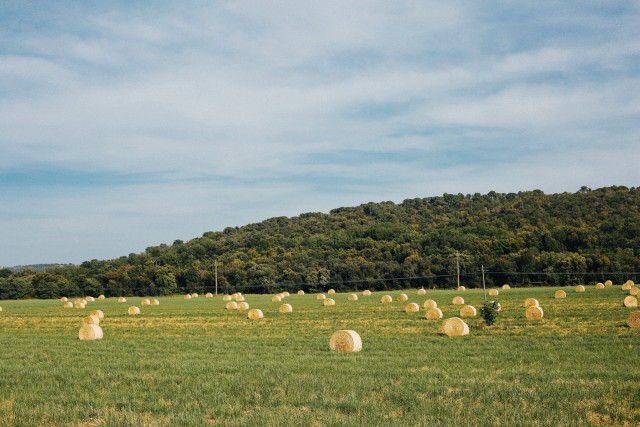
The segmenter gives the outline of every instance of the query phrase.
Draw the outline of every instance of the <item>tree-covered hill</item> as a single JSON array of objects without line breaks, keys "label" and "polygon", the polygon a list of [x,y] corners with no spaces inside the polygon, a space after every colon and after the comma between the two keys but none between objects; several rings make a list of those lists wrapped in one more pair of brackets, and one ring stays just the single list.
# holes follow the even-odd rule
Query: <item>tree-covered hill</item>
[{"label": "tree-covered hill", "polygon": [[0,270],[0,299],[104,294],[108,296],[169,294],[179,292],[209,292],[215,289],[216,271],[219,292],[265,292],[327,289],[389,289],[411,287],[451,287],[457,285],[456,264],[459,260],[461,283],[470,287],[481,286],[483,267],[488,286],[506,283],[522,286],[537,284],[562,285],[597,281],[639,279],[633,272],[640,271],[640,188],[610,187],[593,190],[584,187],[577,192],[546,195],[539,190],[505,194],[495,193],[466,195],[445,194],[439,197],[408,199],[399,204],[386,202],[339,208],[327,213],[306,213],[293,218],[279,217],[244,226],[204,233],[202,237],[147,248],[145,252],[105,261],[91,260],[76,266],[55,267],[44,272]]}]

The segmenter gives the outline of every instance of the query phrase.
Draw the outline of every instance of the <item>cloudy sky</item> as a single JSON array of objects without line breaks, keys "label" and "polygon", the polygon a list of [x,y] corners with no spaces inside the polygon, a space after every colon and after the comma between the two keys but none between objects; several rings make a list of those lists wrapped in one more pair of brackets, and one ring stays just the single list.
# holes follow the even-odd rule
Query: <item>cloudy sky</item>
[{"label": "cloudy sky", "polygon": [[637,186],[640,182],[640,1],[342,1],[303,2],[293,1],[138,1],[134,2],[4,1],[0,5],[0,266],[107,259],[144,251],[146,247],[197,237],[206,232],[260,221],[275,216],[291,216],[364,203],[457,193],[515,192],[537,189],[552,193],[614,185]]}]

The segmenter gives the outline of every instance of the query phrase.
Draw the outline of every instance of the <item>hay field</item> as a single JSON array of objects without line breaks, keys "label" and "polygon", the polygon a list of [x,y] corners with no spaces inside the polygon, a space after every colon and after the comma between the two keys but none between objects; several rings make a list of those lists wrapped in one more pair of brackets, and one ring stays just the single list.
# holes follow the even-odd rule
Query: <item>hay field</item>
[{"label": "hay field", "polygon": [[[311,426],[352,425],[504,426],[587,425],[640,425],[640,328],[630,329],[625,322],[634,309],[623,307],[624,292],[619,285],[596,290],[594,284],[587,285],[585,293],[576,293],[574,287],[564,288],[567,298],[555,299],[556,288],[510,288],[493,297],[503,305],[495,326],[487,327],[479,316],[464,318],[471,332],[465,337],[448,337],[437,333],[446,318],[459,316],[460,306],[452,305],[453,296],[462,295],[466,304],[481,308],[483,291],[467,288],[465,292],[430,290],[420,296],[417,289],[377,292],[350,302],[347,293],[334,293],[335,306],[326,306],[311,293],[299,296],[294,292],[280,302],[272,302],[273,295],[244,295],[249,306],[263,311],[263,319],[247,319],[247,311],[227,310],[221,295],[209,298],[164,297],[159,306],[142,306],[140,316],[127,315],[128,306],[114,298],[89,302],[85,309],[64,309],[61,301],[0,301],[0,426],[118,426],[307,425]],[[331,335],[338,330],[355,330],[362,339],[362,351],[355,353],[334,353],[328,348]],[[77,334],[83,319],[93,310],[102,310],[105,317],[99,321],[105,338],[95,341],[80,341]],[[524,302],[526,298],[536,298],[544,311],[543,319],[526,320]],[[423,302],[432,298],[443,312],[443,320],[426,320]],[[396,301],[401,292],[421,307],[417,313],[406,313],[406,302]],[[279,313],[282,303],[292,304],[293,312]],[[382,295],[392,295],[393,303],[381,303]]]}]

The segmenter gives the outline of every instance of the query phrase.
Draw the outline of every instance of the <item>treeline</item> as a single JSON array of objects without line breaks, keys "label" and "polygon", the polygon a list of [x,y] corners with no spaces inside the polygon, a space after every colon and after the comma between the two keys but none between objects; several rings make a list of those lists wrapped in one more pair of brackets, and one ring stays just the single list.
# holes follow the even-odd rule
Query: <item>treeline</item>
[{"label": "treeline", "polygon": [[202,237],[147,248],[144,252],[104,261],[92,260],[77,266],[58,266],[42,272],[0,270],[0,299],[94,295],[165,295],[183,292],[213,292],[217,283],[219,292],[265,293],[301,289],[312,292],[330,287],[337,290],[362,289],[394,289],[410,287],[453,287],[457,285],[457,263],[460,268],[461,283],[469,287],[481,286],[483,268],[487,287],[507,283],[519,286],[544,285],[570,285],[611,279],[615,282],[639,279],[633,272],[640,271],[640,188],[610,187],[593,190],[584,187],[577,192],[546,195],[540,190],[505,194],[445,194],[439,197],[409,199],[399,204],[384,202],[335,209],[328,213],[307,213],[293,218],[279,217],[241,227],[227,228],[220,232],[205,232]]}]

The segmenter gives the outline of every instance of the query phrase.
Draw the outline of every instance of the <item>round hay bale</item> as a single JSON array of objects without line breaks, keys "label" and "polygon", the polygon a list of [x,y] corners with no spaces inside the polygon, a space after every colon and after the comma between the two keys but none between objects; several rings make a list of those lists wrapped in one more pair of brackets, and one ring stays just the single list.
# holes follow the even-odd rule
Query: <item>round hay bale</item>
[{"label": "round hay bale", "polygon": [[431,320],[441,319],[444,316],[440,308],[434,307],[435,308],[430,308],[426,310],[425,318]]},{"label": "round hay bale", "polygon": [[77,301],[75,302],[74,303],[74,307],[78,309],[84,309],[86,305],[81,301]]},{"label": "round hay bale", "polygon": [[604,283],[606,287],[608,287],[613,286],[613,282],[610,280],[606,280]]},{"label": "round hay bale", "polygon": [[362,341],[360,335],[356,332],[352,330],[340,330],[333,333],[330,339],[329,347],[332,351],[341,352],[358,352],[362,350]]},{"label": "round hay bale", "polygon": [[575,292],[580,293],[585,292],[586,290],[585,286],[581,285],[577,285],[575,289]]},{"label": "round hay bale", "polygon": [[236,303],[238,304],[237,306],[238,310],[249,310],[250,307],[248,303],[244,301],[243,301]]},{"label": "round hay bale", "polygon": [[508,290],[510,289],[510,285],[506,284],[505,283],[502,287],[502,290]]},{"label": "round hay bale", "polygon": [[326,298],[325,294],[321,293],[319,294],[317,294],[316,297],[317,300],[324,300]]},{"label": "round hay bale", "polygon": [[327,294],[334,294],[336,293],[334,289],[329,289],[327,292]]},{"label": "round hay bale", "polygon": [[598,283],[595,285],[595,289],[604,289],[605,287],[606,286],[602,283]]},{"label": "round hay bale", "polygon": [[151,305],[151,303],[150,299],[145,299],[141,300],[141,305]]},{"label": "round hay bale", "polygon": [[99,325],[100,321],[99,317],[95,315],[92,314],[83,318],[83,324],[88,324]]},{"label": "round hay bale", "polygon": [[263,318],[263,312],[259,309],[257,309],[253,308],[255,309],[251,309],[248,311],[247,318],[250,319],[255,320]]},{"label": "round hay bale", "polygon": [[160,304],[159,300],[154,298],[155,299],[151,299],[151,305],[158,306],[156,305],[160,305]]},{"label": "round hay bale", "polygon": [[291,294],[287,291],[285,291],[282,293],[284,297],[289,297],[290,295]]},{"label": "round hay bale", "polygon": [[129,315],[138,315],[141,313],[140,308],[139,308],[136,306],[130,306],[127,311]]},{"label": "round hay bale", "polygon": [[427,299],[423,304],[423,308],[426,309],[436,308],[438,307],[437,303],[433,300],[431,299]]},{"label": "round hay bale", "polygon": [[86,307],[86,304],[89,302],[85,299],[82,299],[81,301]]},{"label": "round hay bale", "polygon": [[205,298],[213,298],[213,294],[209,292],[205,294]]},{"label": "round hay bale", "polygon": [[98,340],[103,338],[103,332],[100,326],[96,324],[83,324],[79,331],[79,336],[78,334],[80,340]]},{"label": "round hay bale", "polygon": [[633,285],[627,282],[628,283],[623,284],[621,288],[623,290],[627,290],[627,291],[631,289]]},{"label": "round hay bale", "polygon": [[453,318],[446,319],[442,326],[441,332],[445,334],[450,337],[453,336],[463,336],[469,334],[469,328],[467,324],[461,319],[457,317],[451,317]]},{"label": "round hay bale", "polygon": [[402,293],[397,297],[397,301],[402,302],[407,301],[408,299],[408,295],[404,293]]},{"label": "round hay bale", "polygon": [[394,300],[393,299],[390,295],[385,295],[381,298],[381,302],[384,303],[390,303]]},{"label": "round hay bale", "polygon": [[238,302],[244,302],[245,300],[244,296],[240,294],[238,294],[237,296],[236,294],[235,301]]},{"label": "round hay bale", "polygon": [[291,304],[282,304],[279,308],[279,312],[282,313],[291,313],[293,310]]},{"label": "round hay bale", "polygon": [[640,288],[634,286],[629,290],[629,294],[635,296],[637,296],[640,292]]},{"label": "round hay bale", "polygon": [[102,310],[93,310],[90,314],[98,317],[98,319],[102,319],[104,318],[104,314]]},{"label": "round hay bale", "polygon": [[68,300],[68,298],[66,297],[61,297],[60,300],[62,302],[67,302]]},{"label": "round hay bale", "polygon": [[499,291],[496,289],[490,289],[489,291],[489,295],[492,296],[497,296],[499,295]]},{"label": "round hay bale", "polygon": [[566,292],[563,290],[559,290],[555,291],[554,297],[557,299],[562,299],[566,298]]},{"label": "round hay bale", "polygon": [[105,300],[105,295],[101,294],[102,295],[99,295],[98,299],[101,300]]},{"label": "round hay bale", "polygon": [[238,309],[238,303],[234,301],[228,301],[226,305],[226,309],[229,310],[234,310]]},{"label": "round hay bale", "polygon": [[278,293],[276,296],[280,297],[282,299],[286,298],[285,297],[284,293]]},{"label": "round hay bale", "polygon": [[227,302],[232,300],[234,298],[230,295],[224,295],[222,299],[223,299],[224,302]]},{"label": "round hay bale", "polygon": [[364,290],[362,294],[364,296],[371,296],[372,294],[373,293],[369,290]]},{"label": "round hay bale", "polygon": [[196,293],[194,293],[190,296],[192,296],[192,298],[197,298],[200,296]]},{"label": "round hay bale", "polygon": [[466,290],[465,286],[460,286],[456,289],[459,291],[466,291]]},{"label": "round hay bale", "polygon": [[302,290],[299,290],[297,293],[297,295],[303,295],[306,293]]},{"label": "round hay bale", "polygon": [[68,301],[66,302],[64,302],[63,307],[66,308],[73,308],[74,306],[74,304],[72,302]]},{"label": "round hay bale", "polygon": [[190,294],[185,294],[184,297],[185,300],[189,300],[193,298],[192,297]]},{"label": "round hay bale", "polygon": [[271,298],[272,303],[273,302],[281,302],[282,298],[280,296],[276,295]]},{"label": "round hay bale", "polygon": [[542,308],[536,305],[537,306],[531,306],[526,308],[525,317],[530,320],[537,320],[541,319],[544,315]]},{"label": "round hay bale", "polygon": [[623,303],[625,307],[636,307],[638,306],[638,302],[636,297],[634,296],[626,296]]},{"label": "round hay bale", "polygon": [[537,299],[533,298],[527,298],[524,303],[524,307],[527,308],[533,306],[539,306],[539,303]]},{"label": "round hay bale", "polygon": [[468,305],[463,306],[460,311],[460,316],[463,317],[475,317],[477,314],[477,310],[474,306]]},{"label": "round hay bale", "polygon": [[358,295],[353,293],[351,294],[349,294],[347,298],[348,298],[349,301],[357,301],[358,299]]},{"label": "round hay bale", "polygon": [[420,295],[421,296],[426,294],[426,290],[423,288],[422,288],[417,291],[417,295]]},{"label": "round hay bale", "polygon": [[634,311],[632,312],[631,312],[627,321],[628,326],[632,328],[640,328],[640,311]]},{"label": "round hay bale", "polygon": [[126,298],[124,297],[119,297],[118,300],[119,303],[123,303],[126,302]]},{"label": "round hay bale", "polygon": [[88,296],[84,299],[88,302],[94,302],[95,300],[95,298],[91,296]]},{"label": "round hay bale", "polygon": [[326,298],[325,300],[324,298],[323,305],[326,306],[334,306],[335,304],[335,300],[331,298]]},{"label": "round hay bale", "polygon": [[452,303],[452,304],[457,305],[463,305],[464,303],[464,299],[462,298],[463,297],[457,296],[453,298]]},{"label": "round hay bale", "polygon": [[410,313],[415,313],[419,311],[420,310],[420,306],[416,303],[412,303],[414,302],[407,304],[405,307],[405,312]]}]

